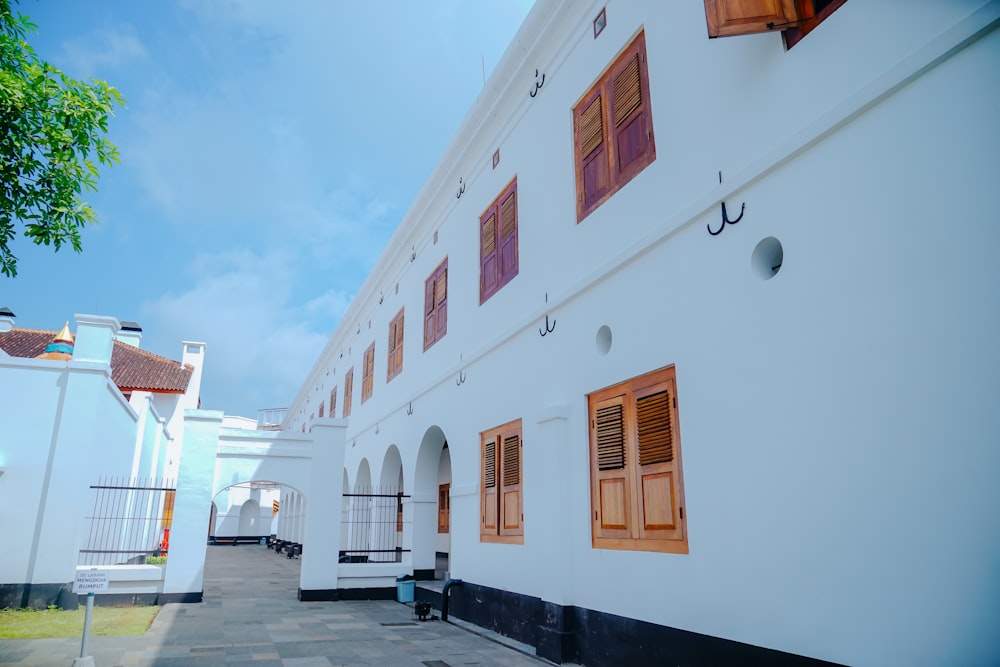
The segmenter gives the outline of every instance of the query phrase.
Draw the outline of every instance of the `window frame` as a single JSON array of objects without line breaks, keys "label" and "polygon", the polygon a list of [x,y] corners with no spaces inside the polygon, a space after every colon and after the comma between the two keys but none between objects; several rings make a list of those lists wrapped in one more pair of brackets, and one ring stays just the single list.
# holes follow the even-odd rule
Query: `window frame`
[{"label": "window frame", "polygon": [[353,384],[354,368],[352,367],[345,373],[344,382],[344,394],[343,417],[345,418],[349,417],[352,411],[352,402]]},{"label": "window frame", "polygon": [[[524,544],[523,489],[524,489],[522,419],[517,419],[481,432],[480,483],[480,543]],[[509,453],[511,446],[516,453],[516,481],[509,482],[511,475]],[[488,453],[488,445],[493,444],[492,457]],[[492,459],[492,466],[488,465],[488,457]],[[516,442],[511,442],[511,438],[516,438]]]},{"label": "window frame", "polygon": [[[448,291],[447,281],[448,273],[448,260],[446,256],[425,281],[424,334],[423,350],[427,350],[447,334],[447,313]],[[439,292],[443,291],[443,295]]]},{"label": "window frame", "polygon": [[[480,263],[480,306],[484,303],[515,277],[519,271],[518,240],[519,232],[517,178],[516,175],[479,217]],[[504,235],[504,204],[513,197],[512,210],[508,212],[512,217],[510,233]],[[492,226],[493,250],[488,252],[486,231],[488,226]],[[510,263],[505,271],[504,267],[505,258]]]},{"label": "window frame", "polygon": [[[591,494],[590,510],[593,548],[685,554],[689,552],[675,366],[668,366],[588,394],[588,405]],[[656,443],[660,448],[640,449],[640,422],[646,426],[647,443]],[[639,414],[638,401],[653,408]],[[617,438],[621,438],[622,444],[620,453],[614,451]],[[641,462],[643,454],[655,460],[645,464]],[[657,429],[649,427],[662,425],[665,418],[667,427]],[[666,401],[655,402],[665,391]]]},{"label": "window frame", "polygon": [[372,397],[373,390],[374,369],[375,351],[375,341],[373,341],[364,352],[363,360],[361,402],[363,404]]},{"label": "window frame", "polygon": [[[611,63],[573,107],[574,166],[576,186],[577,223],[581,222],[655,161],[656,155],[644,30],[641,30],[615,57]],[[637,59],[638,95],[637,105],[625,114],[619,122],[614,122],[613,116],[624,95],[614,92],[617,79],[628,71],[632,62]],[[617,167],[621,143],[633,131],[638,133],[637,141],[641,144],[643,133],[647,138],[644,146],[634,146],[634,156],[624,168]],[[598,116],[600,120],[600,142],[595,144],[584,154],[584,145],[594,133],[586,131]],[[587,182],[599,181],[595,188],[596,192],[592,200],[587,200]],[[595,103],[601,104],[597,114],[589,114]]]},{"label": "window frame", "polygon": [[335,386],[331,391],[330,395],[329,408],[329,418],[336,418],[336,408],[338,387]]},{"label": "window frame", "polygon": [[403,362],[404,324],[404,312],[405,308],[401,308],[397,314],[390,321],[388,334],[387,357],[387,383],[402,372]]}]

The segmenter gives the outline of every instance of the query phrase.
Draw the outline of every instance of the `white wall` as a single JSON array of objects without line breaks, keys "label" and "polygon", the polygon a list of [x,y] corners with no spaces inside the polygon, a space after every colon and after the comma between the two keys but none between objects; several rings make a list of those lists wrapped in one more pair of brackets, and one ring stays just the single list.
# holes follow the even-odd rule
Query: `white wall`
[{"label": "white wall", "polygon": [[[336,385],[341,417],[344,373],[353,366],[355,392],[346,434],[346,469],[353,476],[365,459],[378,471],[390,443],[398,445],[406,478],[413,479],[422,434],[437,425],[448,439],[452,474],[452,574],[476,583],[743,642],[849,664],[984,664],[997,659],[992,629],[1000,618],[1000,533],[987,513],[1000,499],[992,474],[1000,460],[990,417],[997,400],[1000,269],[993,256],[1000,242],[991,195],[1000,176],[998,2],[926,2],[848,3],[788,53],[776,34],[707,40],[702,3],[607,3],[607,30],[594,41],[590,23],[601,7],[539,2],[431,180],[421,193],[291,405],[285,427],[296,433]],[[676,365],[690,551],[686,556],[591,548],[587,393],[670,364]],[[576,223],[571,107],[641,27],[645,30],[657,160],[583,221]],[[525,544],[483,544],[478,537],[479,432],[519,417],[523,420]],[[483,305],[478,301],[478,216],[516,174],[518,180],[519,275]],[[422,353],[423,281],[447,255],[449,264],[448,335]],[[402,374],[385,383],[387,324],[402,306],[408,316]],[[773,280],[761,280],[750,265],[754,247],[769,235],[782,242],[785,262]],[[374,398],[360,403],[362,353],[373,339],[376,345]],[[743,219],[717,236],[720,200]],[[611,350],[601,355],[594,340],[604,324],[613,332]],[[535,68],[547,74],[545,86],[531,99]],[[538,336],[546,313],[558,323],[553,334]],[[495,171],[488,160],[499,145],[502,159]],[[454,197],[460,175],[468,186],[461,198]]]}]

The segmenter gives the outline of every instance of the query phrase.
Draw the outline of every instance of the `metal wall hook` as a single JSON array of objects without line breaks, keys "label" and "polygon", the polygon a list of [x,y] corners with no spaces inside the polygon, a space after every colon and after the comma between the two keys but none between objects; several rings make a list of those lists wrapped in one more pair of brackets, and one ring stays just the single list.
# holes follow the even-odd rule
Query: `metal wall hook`
[{"label": "metal wall hook", "polygon": [[380,433],[379,425],[377,422],[374,433],[377,435]]},{"label": "metal wall hook", "polygon": [[412,402],[410,402],[409,405],[408,409],[406,410],[406,414],[408,415],[412,415],[413,413]]},{"label": "metal wall hook", "polygon": [[465,383],[466,379],[466,375],[464,371],[460,370],[459,376],[460,377],[456,379],[456,385],[459,386]]},{"label": "metal wall hook", "polygon": [[718,230],[714,231],[711,230],[710,224],[705,225],[710,235],[715,236],[721,233],[727,224],[734,225],[738,223],[742,219],[745,209],[745,202],[741,204],[741,211],[738,217],[734,220],[729,220],[725,202],[721,202],[722,222]]},{"label": "metal wall hook", "polygon": [[[533,98],[538,94],[538,92],[545,83],[545,76],[544,72],[541,76],[541,80],[535,82],[533,91],[529,91],[529,96]],[[535,74],[535,78],[537,79],[539,75],[539,71],[536,67]]]},{"label": "metal wall hook", "polygon": [[383,304],[384,298],[384,293],[380,292],[379,303],[380,305]]},{"label": "metal wall hook", "polygon": [[464,193],[466,189],[466,185],[463,181],[463,177],[459,177],[459,188],[456,194],[456,198],[460,198]]},{"label": "metal wall hook", "polygon": [[553,317],[550,327],[549,320],[549,316],[550,315],[546,314],[545,319],[545,329],[543,332],[542,328],[539,328],[539,332],[542,337],[546,336],[548,333],[552,333],[554,330],[556,325],[556,321]]},{"label": "metal wall hook", "polygon": [[416,258],[415,246],[411,246],[411,256],[410,258],[411,264]]}]

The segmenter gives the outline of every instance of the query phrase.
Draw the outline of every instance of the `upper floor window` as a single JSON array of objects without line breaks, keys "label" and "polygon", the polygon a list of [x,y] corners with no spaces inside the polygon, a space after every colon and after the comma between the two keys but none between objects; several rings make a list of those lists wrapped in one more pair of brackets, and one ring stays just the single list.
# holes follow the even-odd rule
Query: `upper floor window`
[{"label": "upper floor window", "polygon": [[574,108],[574,139],[578,222],[582,220],[656,159],[650,103],[644,32],[641,32],[625,49]]},{"label": "upper floor window", "polygon": [[350,416],[352,409],[353,374],[353,367],[346,372],[344,380],[344,394],[343,417],[346,418]]},{"label": "upper floor window", "polygon": [[676,376],[674,367],[669,367],[589,394],[590,431],[592,544],[596,548],[688,553],[681,461],[680,434],[677,415]]},{"label": "upper floor window", "polygon": [[490,205],[480,218],[481,263],[480,302],[482,304],[518,274],[518,255],[517,244],[518,226],[517,203],[517,180],[516,177]]},{"label": "upper floor window", "polygon": [[375,354],[375,342],[373,341],[364,353],[363,362],[363,374],[361,396],[361,402],[364,403],[371,397],[373,390],[374,360]]},{"label": "upper floor window", "polygon": [[402,371],[403,361],[404,309],[401,309],[393,318],[390,322],[389,326],[387,370],[387,382],[391,380]]},{"label": "upper floor window", "polygon": [[318,415],[321,419],[324,415],[324,402],[321,401],[318,408]]},{"label": "upper floor window", "polygon": [[523,466],[521,427],[521,420],[519,419],[481,433],[481,541],[523,544],[523,518],[522,488]]},{"label": "upper floor window", "polygon": [[447,286],[448,266],[448,259],[444,260],[425,281],[425,298],[424,351],[446,335],[447,330],[447,302],[448,290]]},{"label": "upper floor window", "polygon": [[331,390],[329,404],[329,417],[335,419],[336,415],[337,387],[335,387]]},{"label": "upper floor window", "polygon": [[786,47],[790,48],[838,9],[847,0],[705,0],[706,19],[710,38],[758,33],[779,30],[783,31]]}]

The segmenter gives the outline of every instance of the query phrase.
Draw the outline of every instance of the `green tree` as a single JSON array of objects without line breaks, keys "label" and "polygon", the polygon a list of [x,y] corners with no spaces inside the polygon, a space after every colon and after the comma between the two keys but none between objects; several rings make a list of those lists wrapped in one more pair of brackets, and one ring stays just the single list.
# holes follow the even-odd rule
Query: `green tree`
[{"label": "green tree", "polygon": [[8,276],[16,276],[17,258],[10,249],[19,225],[23,225],[23,234],[37,245],[52,245],[57,252],[63,244],[70,244],[77,253],[82,250],[80,231],[85,225],[96,221],[96,215],[88,203],[80,198],[83,192],[97,190],[98,164],[110,166],[118,162],[118,149],[105,138],[114,105],[124,105],[124,99],[114,87],[95,79],[88,83],[74,80],[38,57],[25,38],[38,29],[25,15],[12,13],[9,0],[0,0],[0,272]]}]

